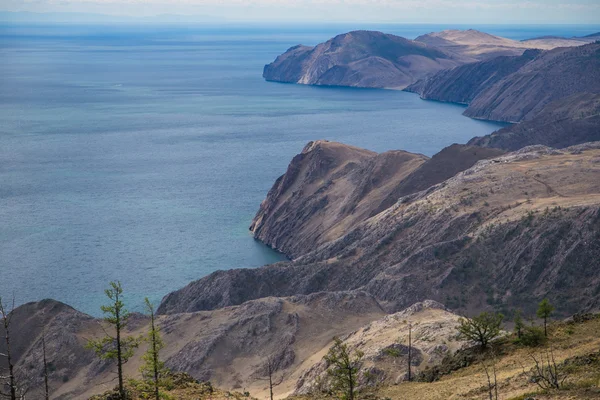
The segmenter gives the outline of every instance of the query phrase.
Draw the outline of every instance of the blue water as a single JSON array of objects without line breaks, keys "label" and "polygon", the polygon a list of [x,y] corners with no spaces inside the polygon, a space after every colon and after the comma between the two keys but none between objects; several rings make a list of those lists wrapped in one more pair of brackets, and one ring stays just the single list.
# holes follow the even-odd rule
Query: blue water
[{"label": "blue water", "polygon": [[[461,106],[422,101],[415,94],[393,91],[311,87],[263,82],[262,66],[296,43],[315,44],[351,27],[267,28],[247,27],[229,28],[205,27],[3,25],[0,29],[0,288],[0,296],[16,296],[17,304],[52,297],[97,316],[108,280],[122,280],[130,309],[139,310],[145,295],[158,302],[163,295],[220,268],[255,267],[284,258],[253,239],[246,228],[274,180],[284,172],[289,161],[311,139],[330,139],[375,150],[402,149],[432,155],[446,145],[495,131],[497,125],[463,117]],[[556,33],[557,28],[524,29],[495,27],[514,39]],[[409,37],[441,28],[433,26],[386,26],[378,28]],[[593,33],[593,26],[583,33],[573,26],[572,34]]]}]

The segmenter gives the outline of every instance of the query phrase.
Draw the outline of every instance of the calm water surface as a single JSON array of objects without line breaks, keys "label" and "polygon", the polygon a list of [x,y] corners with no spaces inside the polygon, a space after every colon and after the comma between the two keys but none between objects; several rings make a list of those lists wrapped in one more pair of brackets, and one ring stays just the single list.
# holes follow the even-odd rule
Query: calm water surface
[{"label": "calm water surface", "polygon": [[[295,43],[314,44],[353,27],[271,28],[199,28],[131,26],[27,26],[6,24],[0,27],[0,260],[0,295],[11,296],[14,291],[18,304],[49,297],[61,300],[87,313],[98,315],[104,289],[110,280],[122,280],[131,310],[140,309],[144,295],[157,302],[167,293],[218,269],[261,266],[284,258],[253,239],[247,230],[251,219],[275,179],[284,172],[289,161],[311,139],[329,139],[375,150],[401,149],[431,155],[447,145],[492,132],[498,125],[464,118],[461,106],[422,101],[416,95],[394,91],[313,87],[263,82],[262,66]],[[558,27],[492,27],[487,31],[517,38],[557,33]],[[409,37],[443,28],[434,26],[370,26]],[[574,34],[593,33],[593,28],[560,27]]]}]

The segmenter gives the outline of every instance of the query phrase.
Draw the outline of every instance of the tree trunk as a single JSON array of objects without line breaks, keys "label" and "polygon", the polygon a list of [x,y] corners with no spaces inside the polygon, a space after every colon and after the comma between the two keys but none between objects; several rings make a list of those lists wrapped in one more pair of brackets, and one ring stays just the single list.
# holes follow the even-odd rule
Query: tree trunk
[{"label": "tree trunk", "polygon": [[5,331],[6,354],[9,370],[10,400],[17,400],[16,391],[16,386],[14,372],[14,367],[12,361],[11,353],[10,348],[10,343],[9,322],[8,317],[5,312],[2,306],[2,315]]},{"label": "tree trunk", "polygon": [[46,337],[42,336],[43,357],[44,375],[45,395],[45,400],[49,400],[49,392],[48,375],[48,371],[46,353],[45,338]]},{"label": "tree trunk", "polygon": [[[116,331],[117,358],[118,376],[119,394],[122,400],[126,400],[126,398],[123,381],[122,360],[121,337],[120,338],[121,332],[120,309],[117,306],[115,309],[116,325],[115,323]],[[119,299],[117,294],[116,301],[120,300]]]},{"label": "tree trunk", "polygon": [[155,400],[159,400],[158,374],[158,355],[156,345],[156,340],[155,319],[154,314],[152,314],[151,317],[152,340],[153,352],[153,356],[154,378],[154,382]]}]

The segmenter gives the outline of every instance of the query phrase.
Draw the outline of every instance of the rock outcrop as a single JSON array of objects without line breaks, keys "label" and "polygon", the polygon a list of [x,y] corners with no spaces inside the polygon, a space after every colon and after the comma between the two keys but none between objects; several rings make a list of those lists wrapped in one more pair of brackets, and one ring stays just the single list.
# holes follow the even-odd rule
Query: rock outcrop
[{"label": "rock outcrop", "polygon": [[460,56],[449,54],[441,50],[422,43],[409,40],[398,36],[371,31],[353,31],[336,37],[326,42],[313,47],[299,45],[289,49],[272,63],[265,66],[263,76],[266,80],[272,81],[316,85],[386,88],[401,89],[423,77],[428,74],[459,65],[472,59],[464,59]]},{"label": "rock outcrop", "polygon": [[214,273],[166,297],[159,311],[168,313],[215,308],[264,297],[342,290],[363,290],[373,295],[388,312],[396,312],[415,302],[430,298],[459,309],[481,308],[490,306],[532,308],[542,296],[555,300],[560,314],[567,314],[598,301],[600,295],[597,291],[600,276],[596,267],[600,254],[600,182],[597,178],[600,172],[600,143],[572,147],[561,151],[541,146],[527,148],[492,159],[480,161],[470,168],[427,189],[402,197],[394,205],[367,219],[340,237],[315,248],[306,248],[303,255],[294,260],[251,270],[243,269]]}]

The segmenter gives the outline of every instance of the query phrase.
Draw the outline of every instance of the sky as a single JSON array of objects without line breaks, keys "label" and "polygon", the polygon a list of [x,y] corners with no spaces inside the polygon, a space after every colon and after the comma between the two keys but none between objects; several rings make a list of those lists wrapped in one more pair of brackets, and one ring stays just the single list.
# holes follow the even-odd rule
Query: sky
[{"label": "sky", "polygon": [[[207,20],[285,22],[350,22],[359,21],[401,23],[418,23],[539,24],[600,24],[600,0],[469,0],[463,1],[441,0],[0,0],[0,12],[71,13],[84,13],[89,15],[81,18],[94,18],[93,14],[108,14],[116,20],[124,18],[148,18],[152,19],[173,18],[164,15],[181,15],[188,19]],[[64,18],[64,14],[45,14],[49,18]]]}]

